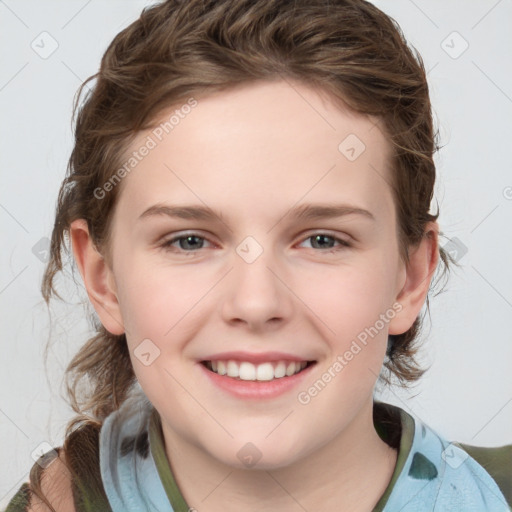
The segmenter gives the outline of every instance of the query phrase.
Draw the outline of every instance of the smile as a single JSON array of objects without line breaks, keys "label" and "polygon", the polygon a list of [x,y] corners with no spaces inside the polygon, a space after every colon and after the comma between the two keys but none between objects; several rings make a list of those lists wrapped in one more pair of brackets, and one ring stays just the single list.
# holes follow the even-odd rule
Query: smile
[{"label": "smile", "polygon": [[280,361],[266,362],[259,364],[255,364],[245,361],[226,360],[226,361],[217,360],[215,361],[203,361],[202,364],[210,371],[222,376],[226,376],[235,379],[247,381],[269,381],[286,377],[290,377],[300,372],[315,361],[288,361],[284,360]]}]

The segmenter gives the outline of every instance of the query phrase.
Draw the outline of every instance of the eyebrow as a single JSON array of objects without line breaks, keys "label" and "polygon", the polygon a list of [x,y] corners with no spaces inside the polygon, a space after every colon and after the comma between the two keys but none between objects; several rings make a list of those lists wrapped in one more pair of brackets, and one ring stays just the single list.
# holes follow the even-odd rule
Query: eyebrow
[{"label": "eyebrow", "polygon": [[[353,215],[358,215],[374,221],[376,220],[373,214],[369,211],[362,208],[350,205],[336,204],[303,204],[288,211],[283,217],[290,216],[296,220],[303,221],[319,220],[329,218],[336,218]],[[164,216],[189,220],[221,220],[223,223],[223,216],[221,212],[217,212],[209,207],[198,205],[190,205],[176,206],[159,203],[148,208],[139,216],[139,220],[157,216]]]}]

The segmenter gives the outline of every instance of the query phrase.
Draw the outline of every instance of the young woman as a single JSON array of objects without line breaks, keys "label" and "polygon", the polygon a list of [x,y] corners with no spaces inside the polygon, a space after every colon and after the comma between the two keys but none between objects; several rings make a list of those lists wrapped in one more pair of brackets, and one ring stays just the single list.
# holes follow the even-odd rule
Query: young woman
[{"label": "young woman", "polygon": [[[434,154],[437,149],[426,77],[421,57],[410,50],[397,24],[373,5],[361,0],[235,1],[173,0],[146,8],[139,19],[116,36],[104,55],[94,87],[78,110],[75,145],[59,198],[42,295],[49,301],[68,241],[99,323],[96,336],[86,342],[67,369],[75,382],[69,393],[78,416],[70,423],[64,445],[33,466],[30,483],[24,484],[6,510],[219,511],[493,511],[509,511],[512,445],[490,450],[452,443],[400,408],[373,399],[377,379],[413,382],[423,374],[414,358],[423,307],[436,269],[450,260],[439,245],[438,215],[430,212],[435,180]],[[90,393],[79,395],[76,386],[83,381],[90,383]]]}]

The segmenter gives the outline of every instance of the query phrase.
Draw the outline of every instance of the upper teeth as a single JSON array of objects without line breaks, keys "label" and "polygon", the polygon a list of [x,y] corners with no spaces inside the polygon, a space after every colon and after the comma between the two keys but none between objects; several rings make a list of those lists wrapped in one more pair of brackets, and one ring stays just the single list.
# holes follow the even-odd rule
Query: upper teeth
[{"label": "upper teeth", "polygon": [[228,377],[239,378],[242,380],[250,380],[267,381],[276,378],[281,378],[285,376],[291,376],[305,368],[307,364],[307,361],[299,362],[293,362],[281,361],[273,363],[267,362],[261,364],[255,365],[249,362],[240,362],[232,360],[226,361],[207,361],[207,367],[220,375],[227,375]]}]

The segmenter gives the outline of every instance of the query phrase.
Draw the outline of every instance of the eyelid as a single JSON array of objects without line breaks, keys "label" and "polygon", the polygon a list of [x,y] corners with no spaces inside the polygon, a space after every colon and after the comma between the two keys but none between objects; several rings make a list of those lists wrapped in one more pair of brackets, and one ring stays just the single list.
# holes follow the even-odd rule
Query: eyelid
[{"label": "eyelid", "polygon": [[322,249],[312,249],[316,252],[320,253],[325,252],[325,253],[347,249],[352,248],[354,244],[352,237],[348,236],[349,240],[335,233],[330,232],[327,230],[315,230],[311,232],[307,232],[301,236],[297,244],[301,244],[307,241],[315,236],[320,235],[326,236],[333,239],[338,245],[334,247],[330,248]]},{"label": "eyelid", "polygon": [[[328,229],[323,229],[313,229],[305,231],[304,233],[299,236],[303,239],[319,234],[326,235],[339,240],[349,243],[355,242],[355,240],[352,236],[347,233],[343,233],[343,235],[338,232],[333,231]],[[346,239],[342,237],[345,235]]]},{"label": "eyelid", "polygon": [[[175,232],[170,234],[164,235],[158,243],[158,245],[162,245],[169,244],[173,243],[180,239],[185,238],[189,236],[196,236],[197,238],[201,238],[205,240],[214,245],[218,245],[214,242],[213,242],[210,236],[199,230],[188,230],[181,232]],[[191,250],[187,252],[192,252]]]},{"label": "eyelid", "polygon": [[[173,247],[173,244],[180,240],[189,236],[194,236],[205,240],[214,246],[218,245],[202,232],[199,230],[195,231],[191,230],[184,230],[186,231],[173,233],[168,237],[164,236],[162,241],[157,245],[163,249],[172,252],[173,250],[177,253],[186,254],[186,253],[191,254],[199,253],[203,248],[196,250],[187,251]],[[351,236],[347,234],[348,240],[336,233],[331,232],[330,230],[316,229],[312,229],[301,234],[295,245],[300,244],[317,235],[324,235],[332,239],[339,244],[338,247],[323,250],[321,249],[315,250],[315,252],[322,252],[335,251],[344,248],[349,248],[353,246],[354,240]]]}]

